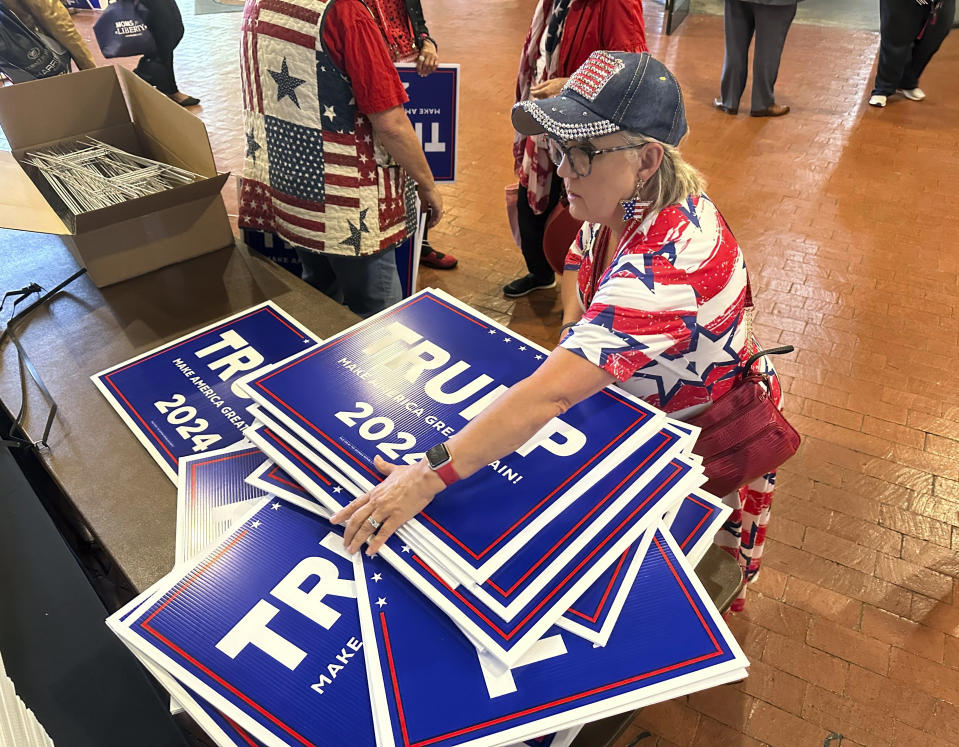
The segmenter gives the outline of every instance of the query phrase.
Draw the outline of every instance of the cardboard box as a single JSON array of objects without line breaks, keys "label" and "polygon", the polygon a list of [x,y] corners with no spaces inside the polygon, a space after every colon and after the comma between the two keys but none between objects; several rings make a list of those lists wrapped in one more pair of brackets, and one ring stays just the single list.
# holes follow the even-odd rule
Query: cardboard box
[{"label": "cardboard box", "polygon": [[[199,119],[124,68],[107,66],[56,77],[0,88],[0,124],[13,152],[0,152],[0,227],[61,235],[76,260],[86,267],[93,281],[99,288],[233,244],[234,239],[220,192],[229,175],[217,173],[205,126]],[[73,217],[36,169],[21,162],[27,152],[84,136],[88,135],[135,154],[187,169],[204,176],[203,180]]]}]

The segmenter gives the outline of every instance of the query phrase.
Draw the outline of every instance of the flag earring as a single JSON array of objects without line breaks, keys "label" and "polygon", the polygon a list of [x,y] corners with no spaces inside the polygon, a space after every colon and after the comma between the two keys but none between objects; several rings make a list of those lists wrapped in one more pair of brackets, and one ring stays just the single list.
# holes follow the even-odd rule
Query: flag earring
[{"label": "flag earring", "polygon": [[644,201],[640,200],[641,191],[646,183],[640,178],[637,182],[636,188],[633,195],[630,199],[619,201],[622,207],[624,212],[623,218],[624,222],[636,220],[640,220],[644,217],[646,210],[651,203],[650,201]]}]

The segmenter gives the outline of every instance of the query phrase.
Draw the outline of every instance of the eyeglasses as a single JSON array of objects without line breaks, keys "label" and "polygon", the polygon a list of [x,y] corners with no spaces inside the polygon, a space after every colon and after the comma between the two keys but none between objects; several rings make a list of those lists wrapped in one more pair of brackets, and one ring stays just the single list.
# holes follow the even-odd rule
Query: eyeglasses
[{"label": "eyeglasses", "polygon": [[632,144],[600,149],[596,149],[589,145],[573,145],[568,147],[550,137],[548,141],[548,148],[550,159],[558,168],[565,157],[574,173],[580,177],[590,176],[593,160],[597,155],[619,151],[645,147],[649,143]]}]

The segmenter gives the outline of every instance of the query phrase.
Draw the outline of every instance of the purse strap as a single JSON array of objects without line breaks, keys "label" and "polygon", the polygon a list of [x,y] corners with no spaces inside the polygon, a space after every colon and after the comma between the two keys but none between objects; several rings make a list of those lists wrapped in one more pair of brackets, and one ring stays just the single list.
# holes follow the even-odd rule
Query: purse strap
[{"label": "purse strap", "polygon": [[767,355],[777,355],[790,353],[794,351],[793,345],[785,345],[758,351],[750,356],[742,366],[742,370],[739,376],[744,381],[749,375],[753,364],[760,358]]}]

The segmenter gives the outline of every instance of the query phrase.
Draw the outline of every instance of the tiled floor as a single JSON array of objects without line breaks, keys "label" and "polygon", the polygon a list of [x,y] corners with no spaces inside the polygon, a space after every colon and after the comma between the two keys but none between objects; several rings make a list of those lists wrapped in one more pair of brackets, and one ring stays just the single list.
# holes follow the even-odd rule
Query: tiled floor
[{"label": "tiled floor", "polygon": [[[959,202],[959,33],[948,39],[922,81],[929,98],[920,104],[894,98],[885,111],[866,107],[878,39],[872,32],[796,24],[789,34],[777,94],[794,112],[783,119],[732,118],[712,109],[722,58],[722,18],[691,15],[677,36],[660,36],[661,6],[648,4],[647,23],[652,51],[674,69],[685,90],[691,133],[682,150],[709,177],[711,193],[745,249],[761,314],[759,332],[764,343],[793,343],[799,352],[778,364],[787,388],[787,415],[805,437],[799,454],[781,470],[762,575],[746,608],[729,622],[753,663],[747,681],[643,710],[623,746],[648,730],[638,745],[822,745],[831,734],[843,734],[842,745],[959,745],[959,469]],[[515,302],[504,299],[498,289],[522,270],[522,259],[511,243],[504,213],[503,186],[512,181],[508,116],[519,50],[534,0],[423,0],[444,60],[462,63],[461,180],[443,188],[448,213],[433,235],[433,244],[460,257],[460,268],[451,272],[423,271],[422,284],[440,286],[545,345],[553,343],[559,321],[557,295],[549,290]],[[237,170],[242,154],[237,65],[238,12],[195,17],[184,2],[187,35],[176,56],[183,90],[204,100],[197,113],[208,125],[220,169]],[[90,17],[76,16],[88,39]],[[232,211],[236,196],[225,191]]]}]

